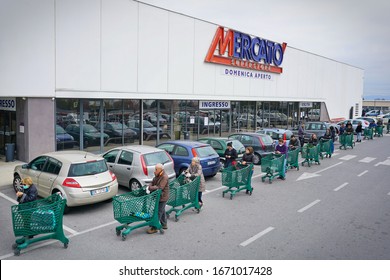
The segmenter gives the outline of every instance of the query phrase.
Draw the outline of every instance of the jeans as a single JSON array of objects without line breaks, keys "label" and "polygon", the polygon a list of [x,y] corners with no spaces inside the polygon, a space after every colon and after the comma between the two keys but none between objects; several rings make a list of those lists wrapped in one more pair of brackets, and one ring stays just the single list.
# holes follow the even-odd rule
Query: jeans
[{"label": "jeans", "polygon": [[362,133],[361,132],[357,132],[357,141],[361,142],[359,141],[361,141],[361,137]]}]

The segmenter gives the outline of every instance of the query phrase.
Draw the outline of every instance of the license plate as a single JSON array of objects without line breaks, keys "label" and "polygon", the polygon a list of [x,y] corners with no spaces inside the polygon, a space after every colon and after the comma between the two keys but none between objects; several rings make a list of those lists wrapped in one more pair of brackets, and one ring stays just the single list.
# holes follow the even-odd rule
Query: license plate
[{"label": "license plate", "polygon": [[208,165],[213,165],[217,162],[215,161],[210,161],[209,160]]},{"label": "license plate", "polygon": [[94,190],[91,191],[91,195],[95,195],[103,193],[107,193],[108,191],[108,187],[103,188]]}]

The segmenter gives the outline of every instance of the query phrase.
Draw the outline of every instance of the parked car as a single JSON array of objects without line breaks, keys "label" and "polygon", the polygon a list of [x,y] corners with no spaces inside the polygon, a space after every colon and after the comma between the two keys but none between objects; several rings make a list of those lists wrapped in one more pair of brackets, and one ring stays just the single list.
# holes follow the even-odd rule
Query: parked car
[{"label": "parked car", "polygon": [[[237,122],[240,127],[246,127],[248,126],[248,122],[249,120],[249,125],[253,126],[255,116],[252,114],[243,114],[237,118]],[[267,125],[268,123],[268,121],[261,118],[262,117],[256,116],[256,127],[262,127]]]},{"label": "parked car", "polygon": [[239,141],[246,147],[250,146],[254,149],[254,153],[253,164],[261,164],[261,158],[274,152],[275,150],[275,143],[269,135],[257,133],[237,133],[229,135],[228,139],[235,139]]},{"label": "parked car", "polygon": [[358,124],[360,121],[362,124],[362,128],[363,130],[368,127],[369,127],[369,122],[365,120],[359,119],[349,119],[342,121],[336,124],[341,125],[341,123],[344,123],[346,125],[349,120],[352,124],[352,126],[354,130],[355,131]]},{"label": "parked car", "polygon": [[204,176],[211,177],[216,175],[220,169],[220,165],[219,156],[215,150],[208,144],[203,143],[195,141],[184,141],[178,140],[174,141],[168,141],[161,144],[156,147],[162,149],[168,152],[173,159],[174,163],[174,167],[177,177],[185,170],[186,170],[191,163],[193,157],[199,157],[201,166],[202,166]]},{"label": "parked car", "polygon": [[257,131],[255,132],[258,133],[265,134],[269,135],[274,141],[276,146],[278,144],[278,140],[281,138],[282,138],[288,147],[291,136],[294,133],[290,130],[274,128],[265,128]]},{"label": "parked car", "polygon": [[238,160],[240,160],[245,152],[245,148],[243,144],[239,141],[234,139],[230,139],[221,137],[205,137],[207,138],[202,138],[198,139],[198,141],[203,143],[210,144],[212,148],[216,151],[220,158],[221,166],[224,166],[225,160],[224,154],[228,143],[232,143],[233,148],[237,151],[238,156]]},{"label": "parked car", "polygon": [[103,157],[83,151],[73,151],[64,151],[47,153],[39,156],[27,164],[19,165],[14,168],[13,175],[13,186],[16,192],[21,185],[21,180],[27,177],[31,177],[38,190],[38,195],[45,198],[55,193],[60,192],[63,197],[67,199],[67,203],[65,208],[65,212],[69,212],[69,207],[91,204],[110,199],[117,194],[118,188],[118,183],[115,174],[109,170]]},{"label": "parked car", "polygon": [[381,110],[371,110],[369,111],[364,115],[368,117],[369,116],[375,117],[381,114],[382,114]]},{"label": "parked car", "polygon": [[336,130],[337,133],[338,131],[339,124],[333,124],[325,122],[306,122],[305,125],[305,129],[304,142],[308,144],[309,140],[313,133],[316,134],[318,139],[321,139],[325,133],[328,127],[329,128],[330,126],[334,126]]},{"label": "parked car", "polygon": [[386,125],[388,124],[390,117],[390,113],[389,113],[382,115],[378,115],[378,118],[381,118],[383,120],[383,124]]},{"label": "parked car", "polygon": [[57,150],[68,149],[70,149],[74,147],[75,142],[73,137],[64,130],[61,126],[57,124],[56,127],[56,136]]},{"label": "parked car", "polygon": [[127,187],[132,191],[139,188],[144,185],[151,183],[154,176],[155,164],[160,163],[164,165],[164,169],[170,180],[175,180],[175,175],[174,164],[172,159],[166,151],[149,146],[137,145],[133,145],[129,146],[124,146],[112,149],[102,155],[106,161],[110,170],[116,175],[119,185]]},{"label": "parked car", "polygon": [[[84,148],[94,145],[100,145],[100,142],[101,134],[96,128],[89,124],[84,124],[83,127],[83,136]],[[66,132],[73,136],[75,140],[79,143],[80,141],[80,125],[78,124],[71,124],[66,127]],[[103,133],[103,142],[106,143],[109,137],[107,134]]]},{"label": "parked car", "polygon": [[369,125],[373,120],[376,124],[377,121],[377,118],[373,117],[358,117],[355,119],[367,121]]},{"label": "parked car", "polygon": [[[108,135],[110,139],[113,139],[121,141],[123,136],[127,141],[134,142],[134,140],[137,136],[137,133],[133,130],[129,128],[124,124],[117,122],[104,122],[103,125],[104,132]],[[100,131],[100,123],[96,124],[95,128]]]},{"label": "parked car", "polygon": [[[157,137],[157,127],[153,126],[149,121],[145,120],[143,120],[143,130],[142,134],[143,140],[147,140],[151,138],[152,137]],[[128,127],[136,132],[138,138],[140,135],[140,121],[138,120],[132,120],[128,121]],[[165,135],[169,137],[169,135],[163,132],[162,128],[160,128],[159,131],[160,138],[161,138]]]}]

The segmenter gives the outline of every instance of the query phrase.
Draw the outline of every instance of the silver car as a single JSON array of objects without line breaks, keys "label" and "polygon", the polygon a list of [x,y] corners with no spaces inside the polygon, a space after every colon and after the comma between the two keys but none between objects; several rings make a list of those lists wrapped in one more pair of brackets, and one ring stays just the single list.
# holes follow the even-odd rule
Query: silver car
[{"label": "silver car", "polygon": [[73,151],[64,151],[47,153],[39,156],[27,164],[16,166],[13,173],[13,185],[16,192],[20,188],[22,178],[30,177],[37,188],[39,197],[47,197],[54,193],[59,192],[67,199],[67,204],[65,208],[65,212],[69,212],[69,207],[91,204],[110,199],[118,193],[118,183],[115,175],[109,170],[105,161],[101,156],[95,155],[87,152]]},{"label": "silver car", "polygon": [[119,185],[125,186],[130,188],[131,191],[139,188],[144,185],[150,184],[154,176],[155,164],[160,163],[164,165],[164,169],[169,178],[170,181],[175,179],[174,163],[168,153],[163,150],[149,146],[135,145],[131,145],[127,146],[124,146],[112,149],[102,155],[106,161],[110,170],[116,175]]}]

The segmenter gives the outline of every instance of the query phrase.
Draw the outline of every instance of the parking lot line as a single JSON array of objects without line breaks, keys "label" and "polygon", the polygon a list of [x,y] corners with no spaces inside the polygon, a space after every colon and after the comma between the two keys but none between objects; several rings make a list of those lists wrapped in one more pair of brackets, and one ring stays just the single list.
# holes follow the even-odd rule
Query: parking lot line
[{"label": "parking lot line", "polygon": [[336,191],[337,191],[341,189],[349,184],[347,181],[346,183],[344,183],[338,187],[333,190]]},{"label": "parking lot line", "polygon": [[369,171],[367,170],[364,171],[356,176],[360,177],[367,173]]},{"label": "parking lot line", "polygon": [[268,227],[268,228],[253,236],[247,240],[241,243],[240,246],[244,247],[248,245],[256,240],[261,237],[273,230],[274,230],[274,227]]},{"label": "parking lot line", "polygon": [[321,200],[318,199],[318,200],[313,201],[313,202],[306,206],[298,210],[297,212],[301,213],[305,211],[321,201]]},{"label": "parking lot line", "polygon": [[343,163],[344,162],[339,162],[337,163],[332,165],[318,171],[314,172],[314,173],[318,174],[316,173],[320,173],[334,167]]},{"label": "parking lot line", "polygon": [[0,192],[0,196],[5,199],[9,201],[14,204],[18,204],[18,202],[14,199],[11,198],[4,194]]}]

